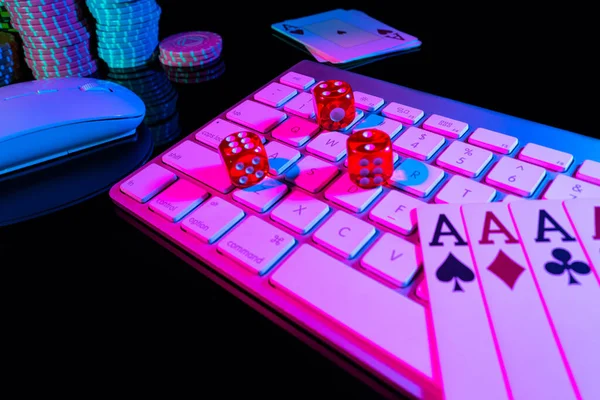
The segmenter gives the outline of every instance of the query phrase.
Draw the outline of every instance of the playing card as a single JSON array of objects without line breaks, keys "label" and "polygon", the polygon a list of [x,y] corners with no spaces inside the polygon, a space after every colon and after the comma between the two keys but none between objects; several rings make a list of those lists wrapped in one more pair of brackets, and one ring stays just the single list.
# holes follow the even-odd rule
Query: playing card
[{"label": "playing card", "polygon": [[600,266],[600,199],[578,199],[576,200],[568,200],[563,203],[576,234],[586,254],[591,267],[596,279],[600,280],[598,273]]},{"label": "playing card", "polygon": [[461,208],[476,273],[479,277],[483,295],[510,387],[514,399],[577,399],[576,394],[570,380],[568,371],[553,334],[552,328],[546,314],[510,214],[507,203],[464,204]]},{"label": "playing card", "polygon": [[[361,13],[348,12],[348,10],[337,9],[327,12],[293,20],[283,22],[271,25],[273,29],[289,37],[299,41],[312,50],[316,50],[321,58],[332,60],[336,60],[340,63],[347,62],[374,55],[393,49],[397,50],[406,45],[413,45],[417,41],[417,37],[400,32]],[[324,53],[329,57],[323,57]]]},{"label": "playing card", "polygon": [[442,385],[446,400],[490,400],[511,398],[505,383],[500,360],[488,320],[478,280],[474,270],[466,234],[462,220],[460,205],[429,205],[416,209],[424,272],[427,284],[432,322],[440,368]]},{"label": "playing card", "polygon": [[[571,224],[561,201],[544,200],[534,201],[512,202],[508,203],[512,218],[515,224],[536,284],[573,377],[576,388],[583,399],[600,399],[600,380],[597,375],[600,368],[600,285]],[[594,215],[588,215],[589,220],[594,220]],[[588,212],[594,209],[588,206]]]}]

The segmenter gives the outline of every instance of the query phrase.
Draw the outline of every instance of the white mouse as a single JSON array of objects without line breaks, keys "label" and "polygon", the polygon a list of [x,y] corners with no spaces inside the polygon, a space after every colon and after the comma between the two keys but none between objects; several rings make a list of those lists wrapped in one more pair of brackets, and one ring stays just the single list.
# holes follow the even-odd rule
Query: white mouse
[{"label": "white mouse", "polygon": [[14,171],[132,135],[143,121],[146,111],[145,104],[135,93],[124,87],[112,82],[97,79],[69,77],[39,80],[15,84],[0,88],[0,175]]}]

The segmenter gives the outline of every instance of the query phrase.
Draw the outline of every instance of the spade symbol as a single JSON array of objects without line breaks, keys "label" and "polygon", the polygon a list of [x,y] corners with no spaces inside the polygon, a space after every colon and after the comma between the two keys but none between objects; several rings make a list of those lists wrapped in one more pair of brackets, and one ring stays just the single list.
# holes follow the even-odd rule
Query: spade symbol
[{"label": "spade symbol", "polygon": [[304,33],[304,31],[300,28],[291,25],[285,24],[284,23],[283,28],[288,32],[298,35],[303,35]]},{"label": "spade symbol", "polygon": [[473,281],[475,277],[473,271],[461,262],[451,253],[450,253],[444,262],[440,266],[436,272],[436,276],[440,281],[445,282],[455,281],[453,291],[464,291],[462,287],[460,286],[459,281],[468,282]]},{"label": "spade symbol", "polygon": [[347,33],[346,31],[341,30],[337,30],[337,34],[339,35],[343,35]]},{"label": "spade symbol", "polygon": [[580,284],[573,275],[573,272],[583,275],[589,274],[591,271],[590,267],[585,263],[580,261],[570,262],[572,256],[567,250],[559,248],[552,250],[552,256],[557,260],[561,262],[559,263],[552,261],[546,263],[545,268],[551,275],[562,275],[566,270],[569,276],[569,285],[576,284]]}]

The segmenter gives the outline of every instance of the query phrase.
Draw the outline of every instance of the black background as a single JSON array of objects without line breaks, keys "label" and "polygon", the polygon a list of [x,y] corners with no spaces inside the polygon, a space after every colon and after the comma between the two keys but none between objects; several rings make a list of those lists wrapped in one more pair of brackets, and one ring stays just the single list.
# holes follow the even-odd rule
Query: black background
[{"label": "black background", "polygon": [[[360,383],[117,217],[107,193],[72,208],[0,230],[0,281],[2,289],[2,360],[9,384],[15,385],[23,394],[33,391],[80,396],[102,393],[113,395],[169,394],[170,399],[184,390],[196,398],[255,397],[267,398],[316,397],[372,398],[376,395]],[[161,36],[186,30],[210,30],[223,35],[226,74],[214,82],[181,88],[179,106],[185,135],[298,61],[310,57],[273,37],[270,24],[336,8],[359,9],[386,23],[420,38],[424,44],[419,52],[395,57],[355,69],[360,73],[416,89],[589,135],[597,135],[597,34],[592,9],[571,3],[557,3],[559,7],[530,7],[526,3],[480,2],[476,6],[444,5],[425,2],[394,3],[390,2],[340,3],[274,2],[270,5],[253,2],[162,1]]]}]

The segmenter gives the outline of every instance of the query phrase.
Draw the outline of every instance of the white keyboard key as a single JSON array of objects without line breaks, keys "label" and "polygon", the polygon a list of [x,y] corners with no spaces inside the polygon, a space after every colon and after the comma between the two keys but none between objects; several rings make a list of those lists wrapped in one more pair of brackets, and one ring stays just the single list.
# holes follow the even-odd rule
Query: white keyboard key
[{"label": "white keyboard key", "polygon": [[380,224],[401,234],[406,235],[412,233],[417,223],[415,210],[420,207],[426,204],[422,201],[409,196],[396,190],[392,190],[386,194],[384,198],[370,211],[369,215],[370,219]]},{"label": "white keyboard key", "polygon": [[326,198],[336,204],[341,206],[350,211],[358,213],[366,209],[377,197],[383,190],[381,186],[368,189],[359,188],[355,183],[350,180],[348,173],[345,173],[325,191],[325,198]]},{"label": "white keyboard key", "polygon": [[327,131],[324,131],[316,137],[310,142],[308,144],[306,148],[308,152],[319,156],[330,161],[338,161],[346,155],[346,143],[348,136],[336,131],[331,132]]},{"label": "white keyboard key", "polygon": [[479,175],[490,162],[493,157],[492,152],[458,141],[454,141],[443,151],[436,161],[437,164],[452,171],[456,172],[469,177],[475,177]]},{"label": "white keyboard key", "polygon": [[[280,265],[272,274],[270,281],[277,289],[283,291],[345,330],[349,330],[359,340],[385,354],[400,365],[408,365],[428,377],[432,377],[432,367],[430,359],[427,325],[424,307],[406,297],[401,296],[373,279],[309,245],[304,244]],[[336,294],[332,295],[334,288]]]},{"label": "white keyboard key", "polygon": [[598,185],[600,185],[600,163],[592,160],[585,160],[579,168],[575,176],[579,179]]},{"label": "white keyboard key", "polygon": [[262,133],[264,133],[268,131],[285,120],[287,116],[285,113],[278,110],[250,100],[246,100],[226,114],[227,118],[232,121]]},{"label": "white keyboard key", "polygon": [[392,140],[395,138],[402,128],[402,124],[398,121],[383,117],[379,115],[375,114],[370,114],[354,128],[354,132],[359,130],[370,129],[377,129],[382,131],[388,134]]},{"label": "white keyboard key", "polygon": [[434,331],[444,396],[447,400],[505,400],[512,399],[506,386],[490,323],[487,316],[485,302],[480,289],[479,277],[475,273],[469,245],[462,218],[460,207],[455,205],[430,205],[417,209],[419,239],[422,250],[424,275],[427,285],[431,315],[431,323]]},{"label": "white keyboard key", "polygon": [[505,156],[503,156],[492,168],[486,178],[486,182],[493,185],[510,192],[522,196],[527,197],[532,195],[538,187],[545,176],[546,172],[543,168]]},{"label": "white keyboard key", "polygon": [[206,243],[213,243],[242,219],[245,215],[244,211],[238,207],[217,196],[212,196],[210,200],[205,202],[183,219],[181,226],[182,230],[188,233]]},{"label": "white keyboard key", "polygon": [[272,178],[266,177],[262,181],[255,185],[244,189],[238,189],[233,192],[233,198],[237,201],[258,212],[263,213],[269,209],[287,193],[288,189],[285,183],[284,183]]},{"label": "white keyboard key", "polygon": [[[197,131],[195,135],[195,139],[215,149],[217,149],[224,138],[232,134],[242,131],[246,131],[246,128],[219,118],[217,118],[205,127]],[[258,135],[263,143],[265,142],[265,137],[259,134]]]},{"label": "white keyboard key", "polygon": [[[399,160],[399,156],[397,152],[393,152],[393,165],[396,165]],[[346,158],[344,162],[344,167],[348,168],[348,159]]]},{"label": "white keyboard key", "polygon": [[141,203],[145,203],[146,202],[173,182],[177,180],[177,176],[171,171],[156,164],[150,164],[141,171],[137,173],[126,181],[121,184],[120,189],[122,192]]},{"label": "white keyboard key", "polygon": [[595,198],[600,198],[600,187],[581,180],[564,175],[557,175],[555,179],[550,183],[542,198],[548,200],[563,200],[572,199]]},{"label": "white keyboard key", "polygon": [[468,137],[468,142],[501,154],[508,154],[514,150],[518,143],[518,138],[483,128],[478,128]]},{"label": "white keyboard key", "polygon": [[253,215],[244,220],[221,239],[218,244],[218,251],[222,254],[231,258],[252,272],[261,275],[265,273],[294,246],[296,241],[292,236],[255,216]]},{"label": "white keyboard key", "polygon": [[337,166],[330,164],[312,156],[305,156],[293,167],[286,172],[286,180],[292,182],[299,187],[312,193],[316,193],[329,183],[339,172]]},{"label": "white keyboard key", "polygon": [[411,159],[406,159],[395,169],[393,174],[389,181],[389,183],[407,192],[420,197],[425,197],[429,195],[445,176],[445,172],[439,168]]},{"label": "white keyboard key", "polygon": [[302,90],[308,89],[311,85],[315,83],[315,79],[309,76],[308,76],[294,72],[289,72],[280,78],[280,82],[289,86]]},{"label": "white keyboard key", "polygon": [[396,287],[405,287],[411,282],[419,268],[420,262],[418,253],[415,245],[390,233],[385,233],[367,252],[361,261],[361,266]]},{"label": "white keyboard key", "polygon": [[518,155],[518,158],[557,172],[562,172],[566,171],[573,161],[573,156],[567,153],[532,143],[527,143]]},{"label": "white keyboard key", "polygon": [[555,332],[582,399],[597,399],[600,394],[600,381],[597,376],[600,369],[600,341],[598,335],[600,328],[600,285],[596,276],[587,262],[586,256],[577,238],[561,201],[556,200],[509,202],[512,218],[515,223],[532,272],[536,280],[539,293],[546,305],[546,311],[554,326]]},{"label": "white keyboard key", "polygon": [[464,204],[471,203],[485,203],[490,202],[495,198],[497,191],[493,188],[476,181],[475,181],[457,175],[450,178],[449,180],[436,195],[435,198],[436,203]]},{"label": "white keyboard key", "polygon": [[274,138],[296,147],[300,147],[306,143],[319,130],[319,126],[315,123],[295,116],[292,116],[275,128],[271,133]]},{"label": "white keyboard key", "polygon": [[508,380],[514,399],[577,399],[546,314],[530,269],[528,265],[507,205],[500,203],[476,204],[462,207],[462,216],[469,238],[475,272],[479,279]]},{"label": "white keyboard key", "polygon": [[301,157],[301,152],[275,141],[270,141],[265,147],[269,160],[269,173],[274,176],[280,175]]},{"label": "white keyboard key", "polygon": [[347,259],[355,257],[376,233],[375,227],[343,211],[336,211],[314,234],[313,238],[315,242],[337,254]]},{"label": "white keyboard key", "polygon": [[295,96],[299,92],[295,89],[290,87],[276,82],[272,82],[254,95],[254,99],[265,104],[269,105],[273,107],[279,107]]},{"label": "white keyboard key", "polygon": [[177,222],[209,196],[208,192],[202,188],[184,179],[180,179],[149,202],[149,209],[159,215],[172,222]]},{"label": "white keyboard key", "polygon": [[582,247],[586,250],[589,261],[596,271],[600,271],[600,198],[590,199],[567,200],[562,203],[570,219],[571,224],[574,228],[581,243]]},{"label": "white keyboard key", "polygon": [[505,196],[502,201],[505,202],[521,201],[525,201],[526,199],[522,197],[520,197],[510,194],[509,194]]},{"label": "white keyboard key", "polygon": [[422,126],[424,129],[444,135],[454,139],[462,137],[467,131],[469,127],[467,123],[448,118],[437,114],[433,114],[424,122]]},{"label": "white keyboard key", "polygon": [[284,199],[271,213],[271,218],[276,221],[292,230],[301,234],[307,233],[327,215],[331,208],[325,203],[299,190],[294,190],[291,194]]},{"label": "white keyboard key", "polygon": [[399,152],[421,160],[428,160],[439,150],[446,140],[443,136],[414,127],[410,127],[393,142],[393,149]]},{"label": "white keyboard key", "polygon": [[379,97],[362,92],[356,90],[354,93],[355,106],[366,111],[372,112],[378,110],[384,103],[384,99]]},{"label": "white keyboard key", "polygon": [[284,105],[284,111],[293,114],[306,118],[315,118],[315,113],[313,101],[313,95],[306,92],[302,92],[293,98]]},{"label": "white keyboard key", "polygon": [[233,188],[228,172],[219,154],[193,142],[186,140],[173,149],[162,157],[162,161],[166,164],[203,183],[224,194],[229,193]]},{"label": "white keyboard key", "polygon": [[355,125],[364,117],[364,113],[365,112],[360,109],[356,109],[356,113],[355,117],[351,123],[347,126],[337,131],[342,132],[346,133],[352,130]]},{"label": "white keyboard key", "polygon": [[406,124],[411,125],[415,124],[424,116],[424,112],[422,110],[411,107],[394,102],[390,102],[382,111],[382,114],[390,118],[398,120]]}]

